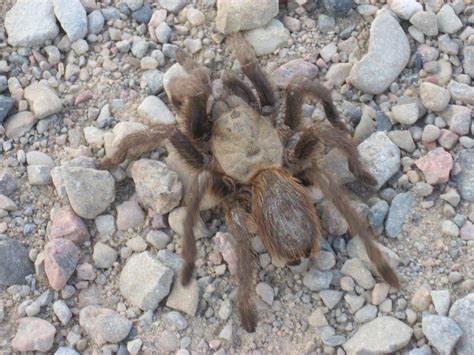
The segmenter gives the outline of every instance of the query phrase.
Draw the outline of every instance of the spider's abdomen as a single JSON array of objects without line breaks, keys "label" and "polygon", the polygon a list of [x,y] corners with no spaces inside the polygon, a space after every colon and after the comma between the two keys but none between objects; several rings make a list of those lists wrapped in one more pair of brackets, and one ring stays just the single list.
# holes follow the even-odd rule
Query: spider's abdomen
[{"label": "spider's abdomen", "polygon": [[244,183],[248,183],[251,177],[259,170],[277,165],[280,166],[282,161],[283,147],[277,131],[270,122],[262,117],[255,111],[249,107],[242,106],[236,108],[217,119],[213,126],[212,141],[213,153],[216,158],[225,172],[227,174],[238,181]]}]

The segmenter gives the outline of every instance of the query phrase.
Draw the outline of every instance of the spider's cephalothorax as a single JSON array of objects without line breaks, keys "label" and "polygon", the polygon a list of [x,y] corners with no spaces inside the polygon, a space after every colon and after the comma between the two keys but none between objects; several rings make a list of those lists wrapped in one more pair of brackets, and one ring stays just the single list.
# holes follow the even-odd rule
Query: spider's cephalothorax
[{"label": "spider's cephalothorax", "polygon": [[[188,192],[187,211],[184,228],[182,252],[185,263],[181,279],[186,285],[193,275],[196,254],[195,238],[193,230],[204,195],[210,193],[220,199],[229,229],[237,241],[238,264],[236,274],[239,284],[237,303],[244,328],[251,333],[256,328],[256,316],[252,298],[254,292],[253,277],[256,266],[256,257],[251,245],[250,226],[257,231],[271,256],[294,264],[318,251],[321,228],[314,206],[303,185],[308,184],[317,186],[347,220],[351,234],[361,236],[370,258],[385,281],[395,287],[400,287],[397,277],[373,242],[373,235],[366,221],[351,206],[349,199],[340,186],[333,183],[317,164],[320,143],[337,147],[347,156],[350,170],[361,182],[374,186],[375,180],[365,169],[343,123],[333,105],[329,91],[318,82],[305,79],[294,79],[287,88],[285,110],[282,128],[276,128],[276,101],[270,84],[258,65],[254,51],[241,34],[233,34],[228,41],[241,65],[242,70],[255,88],[257,95],[233,72],[225,71],[221,77],[224,89],[220,97],[213,98],[208,70],[192,61],[184,51],[177,51],[177,60],[185,69],[187,76],[171,81],[169,88],[170,99],[181,117],[180,127],[165,125],[154,126],[148,131],[131,135],[118,148],[113,156],[102,161],[102,167],[112,166],[162,145],[167,138],[178,154],[196,173]],[[302,126],[302,108],[305,98],[319,99],[323,105],[330,125]]]}]

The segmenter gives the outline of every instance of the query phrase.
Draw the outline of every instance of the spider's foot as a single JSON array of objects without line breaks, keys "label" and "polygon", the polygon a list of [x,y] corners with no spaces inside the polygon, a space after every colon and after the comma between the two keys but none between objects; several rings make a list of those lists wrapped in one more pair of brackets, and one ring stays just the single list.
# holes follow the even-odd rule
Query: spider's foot
[{"label": "spider's foot", "polygon": [[183,286],[185,286],[189,285],[190,282],[193,274],[194,268],[194,266],[195,265],[186,263],[182,271],[181,276],[181,282]]}]

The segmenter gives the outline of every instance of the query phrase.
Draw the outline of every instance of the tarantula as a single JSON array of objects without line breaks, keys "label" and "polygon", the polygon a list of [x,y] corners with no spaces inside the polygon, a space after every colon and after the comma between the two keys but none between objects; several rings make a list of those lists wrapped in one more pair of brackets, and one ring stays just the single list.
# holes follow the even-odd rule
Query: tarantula
[{"label": "tarantula", "polygon": [[[314,206],[305,189],[304,185],[316,185],[347,220],[351,234],[361,236],[370,258],[385,281],[392,286],[399,288],[397,276],[373,242],[373,235],[367,223],[351,206],[349,198],[321,169],[317,163],[321,143],[339,148],[347,156],[350,170],[361,182],[372,186],[377,182],[364,167],[350,138],[348,130],[335,109],[329,91],[319,82],[301,78],[291,81],[286,93],[286,105],[282,128],[276,128],[276,99],[270,83],[258,65],[254,50],[241,34],[237,33],[228,38],[228,42],[240,64],[243,72],[254,86],[257,94],[232,71],[224,71],[221,77],[224,89],[220,98],[212,98],[209,69],[195,63],[183,50],[176,53],[177,60],[187,72],[187,78],[177,79],[170,83],[169,96],[182,119],[180,128],[173,125],[158,125],[145,132],[133,134],[121,144],[113,155],[99,163],[105,169],[160,146],[167,138],[180,156],[195,171],[185,218],[182,253],[185,262],[180,279],[184,285],[188,284],[193,274],[197,250],[193,230],[204,195],[209,192],[220,198],[229,230],[237,242],[238,264],[236,274],[239,286],[237,298],[238,309],[243,327],[249,332],[255,331],[257,320],[253,301],[253,275],[256,268],[256,255],[251,246],[251,231],[256,229],[271,256],[293,265],[317,252],[320,246],[321,228]],[[302,106],[306,98],[320,99],[331,125],[314,125],[304,128],[302,122]]]}]

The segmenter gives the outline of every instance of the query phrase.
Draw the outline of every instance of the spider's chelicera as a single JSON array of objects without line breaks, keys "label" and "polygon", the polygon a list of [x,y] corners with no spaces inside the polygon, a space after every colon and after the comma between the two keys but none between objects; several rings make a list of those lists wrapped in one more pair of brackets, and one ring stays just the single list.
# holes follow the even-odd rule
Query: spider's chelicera
[{"label": "spider's chelicera", "polygon": [[[350,170],[359,181],[367,185],[375,185],[376,181],[361,163],[357,150],[351,141],[349,132],[335,109],[329,91],[318,82],[302,78],[293,78],[286,91],[285,111],[281,127],[276,127],[276,99],[269,82],[258,65],[254,50],[241,34],[237,33],[229,37],[228,42],[241,65],[242,70],[254,87],[257,95],[232,71],[224,71],[222,75],[223,91],[220,97],[213,99],[208,69],[196,63],[183,51],[178,51],[175,56],[187,73],[186,77],[178,78],[170,83],[169,96],[182,119],[180,126],[160,125],[151,127],[149,131],[130,135],[110,158],[105,159],[99,164],[104,168],[119,164],[125,160],[156,148],[167,138],[178,154],[196,172],[190,188],[184,228],[182,255],[185,262],[181,277],[183,284],[188,284],[193,275],[196,256],[196,243],[193,231],[204,196],[209,193],[218,198],[225,212],[226,223],[237,244],[238,263],[236,273],[239,285],[237,304],[243,326],[249,332],[255,331],[257,319],[252,297],[254,293],[253,278],[256,267],[256,255],[251,246],[251,230],[256,230],[270,255],[293,265],[317,252],[320,246],[321,228],[314,205],[303,186],[316,185],[348,222],[350,234],[360,236],[371,260],[384,280],[392,286],[399,288],[399,282],[395,272],[384,259],[373,241],[374,236],[365,219],[354,210],[346,194],[317,164],[321,144],[337,147],[347,156]],[[319,99],[323,105],[329,124],[321,124],[304,127],[302,123],[302,106],[306,98]]]}]

